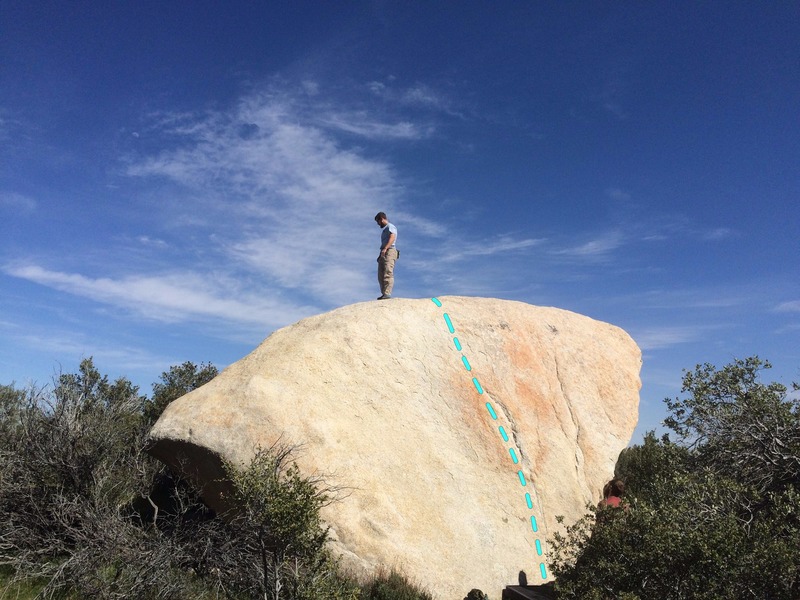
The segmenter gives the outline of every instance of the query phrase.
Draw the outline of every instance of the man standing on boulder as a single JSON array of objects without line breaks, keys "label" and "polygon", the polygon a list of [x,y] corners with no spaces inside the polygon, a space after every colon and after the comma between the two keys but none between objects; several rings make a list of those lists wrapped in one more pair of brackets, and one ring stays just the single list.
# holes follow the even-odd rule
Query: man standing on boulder
[{"label": "man standing on boulder", "polygon": [[400,255],[395,245],[397,237],[397,228],[389,222],[385,212],[379,212],[375,217],[376,224],[382,228],[381,237],[381,247],[379,256],[377,260],[378,264],[378,279],[381,291],[381,296],[376,299],[382,300],[391,298],[394,281],[393,273],[395,262]]}]

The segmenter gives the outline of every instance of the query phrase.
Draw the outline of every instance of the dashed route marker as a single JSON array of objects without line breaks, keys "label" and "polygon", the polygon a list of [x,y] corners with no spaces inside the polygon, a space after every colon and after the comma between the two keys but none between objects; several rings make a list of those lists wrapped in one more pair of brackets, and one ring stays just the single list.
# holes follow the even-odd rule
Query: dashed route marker
[{"label": "dashed route marker", "polygon": [[[449,314],[445,312],[443,318],[450,334],[455,334],[455,329]],[[516,450],[513,446],[507,449],[513,465],[517,466],[519,462]],[[484,391],[477,377],[473,375],[471,379],[478,395],[483,395]],[[462,353],[461,361],[466,371],[471,375],[473,370],[471,365],[466,356]],[[522,488],[529,488],[523,471],[519,468],[517,475]],[[524,497],[527,510],[533,510],[533,504],[531,493],[526,491]],[[496,421],[498,417],[490,401],[485,404],[492,421]],[[536,537],[535,542],[535,549],[537,556],[542,557],[543,551],[540,539]],[[504,443],[509,442],[509,437],[502,425],[497,428]],[[538,533],[538,525],[535,515],[530,516],[531,529],[534,533]],[[539,567],[542,579],[547,579],[547,572],[545,562],[540,562]],[[452,338],[455,348],[458,352],[462,352],[462,346],[457,336]],[[442,308],[442,302],[435,296],[432,301],[437,307]]]}]

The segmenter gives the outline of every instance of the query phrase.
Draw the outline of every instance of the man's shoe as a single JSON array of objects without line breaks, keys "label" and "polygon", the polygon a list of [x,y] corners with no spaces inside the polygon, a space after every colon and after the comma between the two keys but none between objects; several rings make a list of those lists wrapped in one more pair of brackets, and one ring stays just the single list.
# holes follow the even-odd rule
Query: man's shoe
[{"label": "man's shoe", "polygon": [[377,298],[377,300],[381,300],[390,299],[391,297],[391,295],[384,294]]}]

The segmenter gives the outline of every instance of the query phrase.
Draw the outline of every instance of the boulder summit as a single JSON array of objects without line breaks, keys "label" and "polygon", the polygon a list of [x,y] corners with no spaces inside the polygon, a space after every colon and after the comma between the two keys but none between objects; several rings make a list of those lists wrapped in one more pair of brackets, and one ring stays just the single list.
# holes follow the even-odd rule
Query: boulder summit
[{"label": "boulder summit", "polygon": [[245,465],[258,447],[271,447],[276,441],[303,446],[296,459],[303,473],[322,476],[331,484],[348,488],[349,495],[322,510],[334,550],[350,567],[363,572],[394,565],[440,598],[460,598],[473,587],[492,592],[517,582],[522,571],[532,585],[549,579],[546,541],[556,529],[556,514],[576,521],[588,502],[597,502],[602,485],[611,477],[618,454],[628,444],[638,418],[641,354],[631,337],[618,327],[564,310],[495,299],[446,297],[438,299],[400,299],[351,305],[301,321],[273,333],[250,354],[227,368],[209,383],[170,404],[151,431],[152,454],[201,484],[205,501],[218,510],[225,510],[221,460]]}]

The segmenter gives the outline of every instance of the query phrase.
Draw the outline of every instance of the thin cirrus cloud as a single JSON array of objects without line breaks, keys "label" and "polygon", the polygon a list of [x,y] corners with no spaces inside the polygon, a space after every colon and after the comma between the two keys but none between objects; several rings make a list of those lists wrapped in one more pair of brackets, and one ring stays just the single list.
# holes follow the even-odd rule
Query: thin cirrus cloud
[{"label": "thin cirrus cloud", "polygon": [[7,208],[18,211],[31,212],[37,209],[38,203],[33,198],[16,192],[0,191],[0,208]]},{"label": "thin cirrus cloud", "polygon": [[689,343],[698,340],[705,329],[697,327],[675,326],[668,326],[666,327],[651,327],[632,331],[631,335],[638,345],[643,351],[662,349],[681,344]]},{"label": "thin cirrus cloud", "polygon": [[[127,174],[142,178],[165,178],[185,187],[192,202],[215,214],[211,221],[215,239],[226,266],[248,269],[278,287],[306,292],[325,304],[352,301],[366,293],[367,274],[364,269],[364,254],[376,244],[373,216],[378,210],[391,211],[402,195],[402,188],[390,165],[343,146],[329,131],[318,128],[315,117],[308,117],[284,96],[264,93],[245,98],[231,112],[197,116],[192,123],[186,117],[165,121],[164,135],[178,138],[180,147],[132,163]],[[336,267],[320,269],[320,261]]]},{"label": "thin cirrus cloud", "polygon": [[[337,110],[329,97],[322,102],[319,87],[306,81],[297,93],[269,90],[248,95],[227,112],[161,116],[161,134],[173,141],[174,148],[130,163],[128,175],[145,179],[165,178],[185,187],[191,203],[201,203],[213,222],[214,238],[225,261],[255,273],[279,288],[306,293],[322,304],[341,304],[371,296],[375,266],[363,259],[375,250],[377,232],[371,217],[381,210],[402,220],[401,243],[413,241],[416,247],[427,247],[432,255],[443,256],[440,246],[446,242],[468,250],[473,246],[459,242],[459,233],[416,213],[408,202],[410,182],[401,179],[389,162],[368,156],[361,147],[351,147],[353,134],[378,143],[427,137],[435,132],[432,125],[418,125],[412,120],[382,117],[378,111]],[[511,240],[507,236],[472,249],[474,255],[488,255],[528,248],[539,240]],[[427,88],[412,95],[430,108],[438,97]],[[392,94],[390,113],[407,100],[408,90]],[[319,268],[320,259],[327,262],[324,270]]]},{"label": "thin cirrus cloud", "polygon": [[[138,179],[150,197],[164,196],[164,201],[153,204],[152,211],[169,211],[169,218],[161,219],[164,228],[189,231],[191,236],[170,232],[171,265],[148,272],[133,262],[117,262],[113,268],[125,276],[105,277],[28,263],[5,266],[7,274],[158,320],[221,319],[230,322],[280,326],[334,304],[342,304],[369,297],[374,283],[374,262],[363,258],[375,250],[377,232],[371,219],[378,210],[390,212],[403,203],[404,187],[388,162],[367,157],[361,148],[350,148],[334,134],[348,121],[350,132],[373,138],[417,137],[415,130],[374,120],[372,116],[340,111],[339,128],[321,128],[306,87],[300,97],[272,90],[249,94],[228,110],[154,115],[140,138],[164,149],[126,157],[124,176]],[[406,237],[441,239],[441,226],[416,215]],[[156,255],[165,248],[158,231],[132,235]],[[197,236],[200,229],[205,242],[203,266],[198,266],[191,245],[176,240]],[[335,114],[326,100],[325,115]],[[21,202],[20,198],[6,196],[6,202]],[[228,273],[223,281],[216,273]]]},{"label": "thin cirrus cloud", "polygon": [[403,103],[428,107],[438,109],[445,109],[449,107],[449,102],[430,88],[426,86],[418,85],[404,91],[401,96],[401,100]]},{"label": "thin cirrus cloud", "polygon": [[624,241],[623,235],[619,232],[614,231],[606,234],[577,246],[551,251],[551,254],[581,259],[590,259],[594,260],[605,259],[618,248],[623,245]]},{"label": "thin cirrus cloud", "polygon": [[441,260],[451,262],[465,258],[483,256],[491,256],[499,254],[503,254],[508,255],[512,253],[528,249],[541,244],[545,242],[545,239],[540,239],[528,238],[519,240],[515,239],[509,235],[501,235],[496,238],[477,242],[465,243],[459,248],[458,252],[452,252],[444,255]]},{"label": "thin cirrus cloud", "polygon": [[[295,93],[273,89],[248,94],[227,110],[154,115],[150,125],[141,129],[152,144],[161,140],[161,151],[127,157],[125,175],[138,180],[154,194],[169,194],[168,208],[169,218],[161,219],[165,228],[201,230],[206,243],[203,266],[197,266],[190,247],[171,242],[171,265],[153,272],[143,272],[134,264],[116,264],[117,271],[129,274],[112,278],[73,273],[35,263],[6,269],[8,273],[59,290],[162,320],[219,318],[229,322],[282,325],[322,309],[370,297],[374,282],[374,261],[365,259],[375,251],[377,231],[371,217],[380,210],[405,218],[400,240],[424,249],[438,260],[414,263],[422,280],[441,271],[441,262],[502,255],[512,258],[545,242],[535,238],[517,239],[507,234],[478,242],[417,214],[408,204],[409,190],[388,161],[369,157],[362,148],[351,146],[350,133],[377,142],[429,135],[428,131],[399,128],[397,118],[381,119],[377,112],[337,111],[318,89],[310,96],[308,82]],[[624,241],[618,232],[554,253],[591,260],[607,256]],[[161,238],[156,230],[138,238],[156,254],[164,244],[145,244]],[[430,108],[437,97],[428,89],[411,95]],[[327,115],[328,127],[321,127],[319,114]],[[184,237],[173,232],[169,237],[173,242]],[[229,273],[224,282],[215,273]],[[174,185],[163,189],[164,180]]]},{"label": "thin cirrus cloud", "polygon": [[775,309],[778,312],[800,312],[800,300],[794,300],[780,303]]},{"label": "thin cirrus cloud", "polygon": [[435,132],[433,126],[422,126],[406,121],[402,121],[395,123],[386,123],[373,120],[362,113],[349,114],[345,113],[340,113],[319,117],[319,123],[323,126],[335,129],[370,139],[381,140],[417,140],[429,137]]},{"label": "thin cirrus cloud", "polygon": [[[296,213],[312,209],[336,209],[337,214],[355,214],[371,197],[392,197],[396,192],[393,172],[386,163],[366,158],[356,150],[345,149],[336,139],[322,131],[289,101],[269,94],[257,94],[244,100],[230,112],[196,116],[192,122],[173,125],[166,120],[162,135],[176,139],[180,147],[136,162],[129,167],[127,174],[140,177],[156,176],[165,177],[194,189],[212,189],[224,191],[226,198],[238,200],[237,194],[247,197],[249,208],[259,207],[261,216],[272,217],[275,211],[290,205]],[[363,122],[360,127],[352,126],[354,132],[362,129],[367,133],[379,129],[390,131],[393,125]]]},{"label": "thin cirrus cloud", "polygon": [[734,235],[734,231],[729,228],[723,227],[719,227],[703,232],[701,235],[702,239],[709,241],[714,241],[726,239]]},{"label": "thin cirrus cloud", "polygon": [[226,321],[246,325],[276,326],[312,313],[314,309],[292,305],[253,294],[227,295],[223,293],[235,285],[227,280],[213,282],[196,274],[186,273],[163,276],[133,276],[115,279],[111,278],[91,278],[79,274],[51,271],[36,265],[6,266],[7,274],[77,296],[136,312],[151,319],[169,322],[176,322],[194,319],[222,319]]},{"label": "thin cirrus cloud", "polygon": [[[50,353],[57,357],[69,356],[92,357],[99,363],[106,365],[117,365],[124,370],[146,370],[156,372],[169,364],[176,364],[174,358],[133,347],[98,345],[96,340],[85,338],[73,332],[48,330],[40,333],[30,333],[14,337],[15,341],[22,347],[35,348],[40,352]],[[60,368],[54,372],[54,378],[60,374]]]}]

